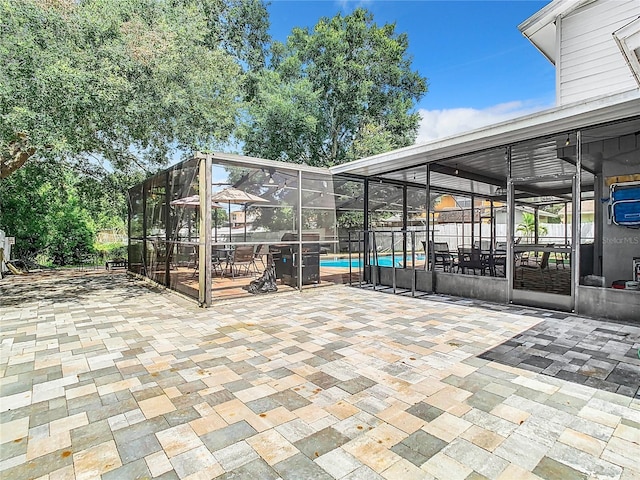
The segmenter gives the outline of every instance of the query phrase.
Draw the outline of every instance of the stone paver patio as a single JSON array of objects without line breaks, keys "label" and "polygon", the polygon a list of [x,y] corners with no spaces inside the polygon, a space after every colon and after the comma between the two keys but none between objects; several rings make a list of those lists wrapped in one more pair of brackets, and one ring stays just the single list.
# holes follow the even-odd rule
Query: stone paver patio
[{"label": "stone paver patio", "polygon": [[[77,272],[4,279],[0,284],[0,477],[10,479],[131,479],[135,478],[226,479],[555,479],[640,479],[640,400],[637,396],[639,360],[630,354],[639,347],[640,329],[568,316],[531,314],[525,309],[484,307],[462,302],[406,298],[341,286],[235,301],[204,310],[175,295],[118,273]],[[593,383],[542,371],[551,366],[524,361],[532,355],[558,362],[579,340],[563,352],[543,351],[549,337],[565,331],[577,335],[598,330],[599,340],[588,347],[590,358],[563,371],[576,373],[612,340],[614,366],[591,363],[598,375]],[[511,365],[501,357],[518,348],[530,351]],[[627,338],[624,346],[611,336],[617,332]],[[623,363],[615,382],[606,379]],[[628,382],[617,378],[629,371]]]}]

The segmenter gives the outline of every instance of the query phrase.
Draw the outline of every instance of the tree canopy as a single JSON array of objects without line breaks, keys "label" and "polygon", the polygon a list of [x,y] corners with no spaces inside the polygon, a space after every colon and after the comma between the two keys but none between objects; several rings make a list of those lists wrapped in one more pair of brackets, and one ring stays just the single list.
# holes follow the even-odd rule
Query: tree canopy
[{"label": "tree canopy", "polygon": [[5,178],[32,157],[74,160],[94,157],[97,161],[108,162],[112,168],[125,168],[133,164],[165,164],[170,153],[176,150],[210,149],[228,140],[236,125],[242,98],[242,69],[263,66],[268,24],[265,7],[259,0],[176,0],[89,0],[83,1],[5,0],[0,3],[0,16],[3,20],[0,44],[0,178]]},{"label": "tree canopy", "polygon": [[419,123],[419,114],[412,109],[427,89],[426,79],[411,69],[407,35],[396,33],[394,24],[376,25],[371,12],[357,8],[352,14],[321,19],[313,30],[295,28],[285,44],[273,43],[271,68],[261,73],[257,80],[256,95],[249,107],[249,118],[243,133],[244,149],[247,154],[317,166],[331,166],[365,155],[413,144]]},{"label": "tree canopy", "polygon": [[[179,155],[238,147],[247,155],[319,166],[329,166],[411,144],[415,140],[419,119],[414,106],[427,90],[426,80],[411,68],[407,35],[396,32],[395,24],[376,25],[370,12],[358,8],[352,14],[321,19],[313,29],[294,28],[286,43],[270,43],[268,14],[264,0],[0,0],[0,227],[16,238],[16,250],[27,258],[43,253],[56,264],[66,264],[90,249],[96,231],[106,228],[123,229],[126,213],[126,190]],[[282,222],[290,222],[290,213],[281,208]]]}]

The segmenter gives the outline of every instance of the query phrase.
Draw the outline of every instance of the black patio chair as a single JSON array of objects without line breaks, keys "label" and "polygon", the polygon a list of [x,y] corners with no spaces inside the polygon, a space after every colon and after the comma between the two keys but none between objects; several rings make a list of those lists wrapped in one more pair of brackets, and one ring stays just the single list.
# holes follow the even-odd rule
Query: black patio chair
[{"label": "black patio chair", "polygon": [[[516,274],[520,274],[516,278],[521,287],[534,290],[545,291],[549,290],[551,279],[549,269],[550,251],[543,252],[541,257],[529,257],[526,263],[522,263],[516,270]],[[545,272],[549,279],[545,278]],[[531,260],[535,258],[536,261]]]},{"label": "black patio chair", "polygon": [[441,266],[444,272],[452,271],[455,265],[455,260],[449,249],[447,242],[435,242],[429,241],[429,249],[426,248],[426,242],[422,240],[423,247],[428,256],[429,263],[431,260],[430,252],[433,251],[434,257],[434,268],[440,266]]},{"label": "black patio chair", "polygon": [[465,274],[468,269],[472,269],[475,276],[476,270],[480,270],[481,275],[485,275],[486,270],[489,266],[488,262],[483,257],[480,249],[469,247],[458,247],[458,272]]}]

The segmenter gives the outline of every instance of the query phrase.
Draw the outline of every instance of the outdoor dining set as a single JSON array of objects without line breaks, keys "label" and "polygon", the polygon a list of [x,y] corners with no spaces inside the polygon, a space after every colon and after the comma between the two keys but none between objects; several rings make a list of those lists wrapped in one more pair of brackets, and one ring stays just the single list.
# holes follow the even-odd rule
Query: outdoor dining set
[{"label": "outdoor dining set", "polygon": [[[231,277],[232,279],[238,276],[259,275],[266,266],[268,261],[264,258],[269,255],[264,245],[214,245],[212,248],[212,258],[211,262],[213,275],[221,277]],[[194,275],[196,275],[199,269],[198,260],[198,249],[196,246],[192,254],[193,262],[191,262],[194,269]]]},{"label": "outdoor dining set", "polygon": [[433,251],[433,260],[435,268],[441,267],[446,272],[456,272],[466,274],[472,271],[474,275],[479,271],[481,275],[500,276],[505,276],[506,254],[506,249],[501,248],[491,249],[483,249],[473,246],[464,246],[458,247],[457,251],[450,251],[447,242],[431,242],[430,240],[429,245],[430,249],[424,249],[429,252]]}]

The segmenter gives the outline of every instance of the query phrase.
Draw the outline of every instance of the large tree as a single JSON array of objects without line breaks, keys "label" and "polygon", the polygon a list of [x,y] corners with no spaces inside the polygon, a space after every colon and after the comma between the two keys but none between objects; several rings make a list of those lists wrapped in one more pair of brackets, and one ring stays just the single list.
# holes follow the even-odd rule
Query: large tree
[{"label": "large tree", "polygon": [[427,90],[426,80],[411,68],[407,35],[396,33],[394,24],[376,25],[371,13],[363,9],[356,9],[352,14],[321,19],[313,30],[295,28],[285,44],[275,43],[272,48],[272,65],[257,79],[257,92],[249,108],[249,120],[243,134],[245,152],[268,158],[320,166],[331,166],[357,157],[412,144],[418,131],[419,115],[414,110],[415,104]]},{"label": "large tree", "polygon": [[63,164],[50,162],[35,159],[0,184],[0,199],[2,210],[0,218],[0,229],[17,238],[13,258],[34,260],[39,255],[41,260],[45,258],[57,265],[64,265],[78,260],[82,255],[92,251],[96,225],[78,191],[79,180],[71,169]]},{"label": "large tree", "polygon": [[264,47],[268,25],[261,0],[87,0],[79,2],[68,0],[0,0],[1,35],[0,42],[0,178],[5,178],[34,156],[54,160],[85,160],[92,157],[98,162],[108,162],[113,169],[131,165],[164,164],[171,152],[213,148],[229,138],[235,127],[242,98],[243,69],[259,68],[264,62]]}]

